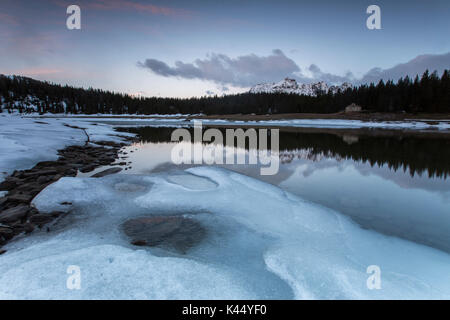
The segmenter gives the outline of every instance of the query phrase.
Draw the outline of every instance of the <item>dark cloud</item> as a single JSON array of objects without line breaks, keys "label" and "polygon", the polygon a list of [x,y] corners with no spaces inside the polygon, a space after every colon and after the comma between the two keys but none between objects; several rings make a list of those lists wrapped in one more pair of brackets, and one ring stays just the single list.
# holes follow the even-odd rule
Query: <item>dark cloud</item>
[{"label": "dark cloud", "polygon": [[439,74],[450,67],[450,53],[439,55],[421,55],[406,63],[397,65],[389,69],[373,68],[360,79],[356,79],[352,73],[348,71],[344,76],[323,72],[316,64],[312,64],[307,68],[308,74],[303,73],[297,64],[280,50],[276,48],[269,56],[260,56],[252,54],[231,58],[223,54],[211,54],[205,59],[197,59],[192,63],[185,63],[178,60],[172,68],[163,61],[152,59],[147,59],[143,62],[138,62],[139,66],[165,77],[176,77],[188,79],[198,79],[212,81],[224,88],[220,91],[228,91],[227,85],[232,85],[238,87],[249,87],[259,83],[276,82],[288,77],[295,79],[301,83],[307,83],[323,81],[329,84],[340,84],[344,82],[359,84],[372,82],[376,83],[381,79],[386,81],[391,79],[395,81],[407,75],[413,77],[417,74],[421,75],[427,68],[431,71],[437,70]]},{"label": "dark cloud", "polygon": [[357,81],[359,83],[363,83],[378,82],[381,78],[385,81],[390,80],[396,80],[407,75],[412,78],[419,74],[420,77],[427,68],[431,72],[436,70],[440,76],[445,69],[450,69],[450,52],[445,54],[433,54],[420,55],[406,63],[400,64],[388,69],[374,68],[365,74],[362,79]]},{"label": "dark cloud", "polygon": [[174,71],[165,63],[161,61],[154,59],[147,59],[144,63],[138,62],[138,66],[148,68],[150,69],[157,74],[167,77],[170,76],[174,76],[176,75]]},{"label": "dark cloud", "polygon": [[171,76],[190,79],[199,79],[213,81],[222,85],[232,85],[240,87],[246,87],[251,86],[257,83],[277,81],[286,77],[295,77],[295,73],[300,72],[300,69],[294,61],[286,56],[281,50],[277,49],[267,56],[260,56],[252,54],[231,58],[223,54],[211,54],[205,59],[197,59],[192,63],[176,62],[174,67],[170,67],[164,62],[154,59],[147,59],[143,62],[138,62],[139,66],[150,70],[156,74],[167,77]]},{"label": "dark cloud", "polygon": [[[347,72],[345,76],[334,75],[334,74],[322,72],[320,68],[316,65],[312,63],[308,69],[311,73],[312,73],[314,81],[323,81],[329,84],[340,84],[344,82],[352,82],[354,81],[354,77],[352,73],[351,72]],[[308,80],[311,81],[311,79]]]}]

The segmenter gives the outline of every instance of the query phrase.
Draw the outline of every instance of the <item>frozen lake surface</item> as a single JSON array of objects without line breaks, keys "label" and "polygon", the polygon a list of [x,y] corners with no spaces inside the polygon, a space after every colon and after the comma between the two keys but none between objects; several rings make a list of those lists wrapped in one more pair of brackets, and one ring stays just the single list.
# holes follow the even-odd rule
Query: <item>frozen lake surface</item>
[{"label": "frozen lake surface", "polygon": [[[142,141],[123,149],[128,154],[126,169],[119,174],[96,179],[89,177],[92,173],[62,179],[46,188],[33,201],[39,210],[49,212],[58,210],[70,212],[51,226],[51,232],[41,231],[8,243],[6,254],[0,255],[0,298],[77,299],[394,299],[450,299],[450,204],[450,190],[447,136],[390,134],[288,131],[280,133],[281,164],[279,174],[272,176],[259,176],[259,166],[177,166],[170,162],[170,152],[174,144],[170,139],[171,128],[139,128]],[[184,254],[161,246],[141,247],[132,245],[120,226],[130,218],[180,216],[197,221],[206,231],[206,236]],[[67,289],[68,266],[78,266],[81,273],[80,290]],[[367,267],[376,265],[381,271],[381,289],[369,290]],[[88,127],[92,132],[114,139],[105,123],[100,127]],[[50,119],[51,124],[66,134],[56,121]],[[84,123],[74,119],[72,123]]]},{"label": "frozen lake surface", "polygon": [[[46,189],[33,201],[41,211],[67,210],[67,202],[72,203],[73,211],[51,234],[43,232],[11,244],[10,251],[2,257],[0,284],[2,298],[118,298],[185,299],[206,298],[243,299],[312,298],[333,299],[350,298],[361,299],[382,298],[450,298],[449,254],[408,241],[363,229],[344,215],[304,200],[273,185],[223,169],[208,167],[197,167],[182,172],[147,175],[116,175],[98,179],[88,178],[63,178]],[[204,241],[184,255],[154,248],[144,249],[130,245],[118,226],[128,218],[153,215],[184,215],[196,220],[206,228],[208,235]],[[66,268],[70,265],[80,266],[83,281],[80,290],[68,290],[66,286]],[[382,271],[382,290],[368,290],[366,269],[369,265],[379,265]],[[172,179],[175,173],[177,182]]]}]

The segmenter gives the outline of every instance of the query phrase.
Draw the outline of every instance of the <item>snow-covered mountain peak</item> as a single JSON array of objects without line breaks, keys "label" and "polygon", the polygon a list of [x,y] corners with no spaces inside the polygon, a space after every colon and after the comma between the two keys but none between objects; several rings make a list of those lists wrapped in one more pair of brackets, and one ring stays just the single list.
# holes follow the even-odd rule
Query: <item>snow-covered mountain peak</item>
[{"label": "snow-covered mountain peak", "polygon": [[269,83],[259,84],[255,86],[250,89],[250,93],[283,93],[305,95],[312,96],[316,96],[321,93],[326,93],[330,92],[334,94],[338,92],[339,90],[344,91],[353,86],[346,82],[339,86],[329,86],[325,81],[320,81],[316,83],[304,84],[300,84],[294,79],[286,78],[280,82],[274,83]]}]

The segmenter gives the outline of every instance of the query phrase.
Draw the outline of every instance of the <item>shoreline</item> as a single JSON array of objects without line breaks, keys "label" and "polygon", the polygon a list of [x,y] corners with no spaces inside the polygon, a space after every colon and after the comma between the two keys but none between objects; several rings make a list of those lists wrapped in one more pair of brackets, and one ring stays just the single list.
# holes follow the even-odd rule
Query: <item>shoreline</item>
[{"label": "shoreline", "polygon": [[421,131],[427,130],[446,133],[450,132],[450,115],[441,115],[432,119],[426,114],[415,115],[405,114],[378,114],[378,116],[370,115],[364,113],[358,114],[342,114],[335,114],[324,115],[314,114],[289,114],[267,115],[212,115],[208,116],[202,115],[182,115],[164,117],[160,115],[137,116],[135,115],[105,115],[33,116],[34,119],[42,118],[65,119],[71,119],[93,123],[100,123],[116,127],[145,126],[176,127],[189,127],[194,125],[196,121],[200,121],[203,126],[232,127],[279,128],[312,128],[345,130],[348,129],[375,129]]},{"label": "shoreline", "polygon": [[[136,140],[137,136],[127,136],[121,135],[120,127],[111,126],[115,132],[124,142],[102,141],[92,141],[85,129],[73,124],[62,124],[67,127],[83,131],[87,138],[84,145],[71,145],[57,151],[58,159],[54,161],[39,161],[31,169],[16,170],[4,178],[0,185],[0,238],[0,254],[6,252],[1,248],[17,235],[32,233],[37,228],[41,229],[46,225],[61,216],[64,212],[41,213],[31,205],[32,199],[46,187],[64,177],[74,177],[80,172],[85,173],[94,172],[98,167],[120,165],[121,162],[113,164],[116,160],[125,158],[120,153],[121,148]],[[282,130],[297,132],[324,132],[342,136],[355,133],[371,135],[398,135],[399,129],[377,128],[334,128],[281,126]],[[449,131],[422,130],[414,128],[400,131],[406,134],[447,138]],[[261,128],[271,128],[262,123],[258,125],[241,123],[218,123],[205,124],[205,129],[209,127],[223,127],[240,125],[244,126],[249,125]],[[98,177],[119,172],[121,168],[113,167],[94,174],[93,177]],[[130,128],[135,125],[129,124]],[[123,125],[127,125],[127,120]],[[103,117],[94,117],[99,119]],[[86,118],[94,118],[90,116]]]},{"label": "shoreline", "polygon": [[[74,177],[80,172],[86,173],[106,165],[112,165],[120,158],[124,158],[120,154],[120,150],[135,139],[130,137],[124,142],[99,141],[93,142],[87,141],[84,146],[72,145],[58,151],[58,159],[54,161],[41,161],[30,169],[22,170],[16,170],[0,183],[0,190],[7,193],[0,198],[0,255],[7,251],[1,248],[17,236],[30,234],[37,228],[41,229],[65,213],[61,212],[41,213],[30,203],[38,194],[49,185],[64,177]],[[121,168],[110,168],[93,175],[99,177],[118,172]],[[46,231],[50,231],[48,225]]]},{"label": "shoreline", "polygon": [[450,121],[450,114],[445,113],[443,114],[419,113],[415,114],[407,113],[385,113],[353,112],[342,112],[338,113],[291,113],[269,114],[214,114],[210,115],[200,114],[134,114],[46,114],[40,115],[28,114],[22,114],[27,117],[38,118],[61,118],[61,117],[82,119],[87,118],[112,119],[151,119],[156,118],[161,119],[171,119],[175,120],[184,119],[192,120],[197,119],[212,119],[217,120],[217,119],[241,121],[259,121],[282,120],[322,119],[345,120],[378,121]]}]

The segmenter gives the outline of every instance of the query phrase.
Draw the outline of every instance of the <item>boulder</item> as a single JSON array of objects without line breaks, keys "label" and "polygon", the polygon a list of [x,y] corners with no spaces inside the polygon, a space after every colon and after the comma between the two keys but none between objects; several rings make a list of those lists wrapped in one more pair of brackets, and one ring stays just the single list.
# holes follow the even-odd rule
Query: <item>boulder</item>
[{"label": "boulder", "polygon": [[0,183],[0,190],[3,190],[8,191],[14,189],[17,185],[17,181],[20,179],[8,179]]},{"label": "boulder", "polygon": [[31,193],[18,193],[10,195],[8,195],[8,201],[14,202],[25,203],[30,203],[31,201],[34,197],[33,192]]},{"label": "boulder", "polygon": [[58,171],[54,169],[32,169],[27,172],[23,173],[23,176],[26,177],[43,176],[50,175],[54,175],[58,173]]},{"label": "boulder", "polygon": [[0,213],[0,223],[8,223],[17,221],[22,219],[25,218],[29,210],[29,207],[25,205],[20,205],[6,210]]},{"label": "boulder", "polygon": [[43,214],[39,213],[32,216],[31,215],[30,222],[32,223],[41,226],[53,220],[55,218],[50,214]]},{"label": "boulder", "polygon": [[96,167],[96,165],[92,164],[84,166],[79,170],[83,173],[89,172],[95,169]]},{"label": "boulder", "polygon": [[180,216],[158,216],[154,217],[144,217],[127,220],[122,226],[124,232],[131,240],[131,244],[142,246],[161,246],[167,248],[174,249],[178,252],[184,254],[192,247],[198,244],[206,236],[206,231],[200,223],[193,219]]},{"label": "boulder", "polygon": [[11,239],[14,235],[13,229],[5,227],[0,227],[0,237],[2,237],[7,240]]}]

